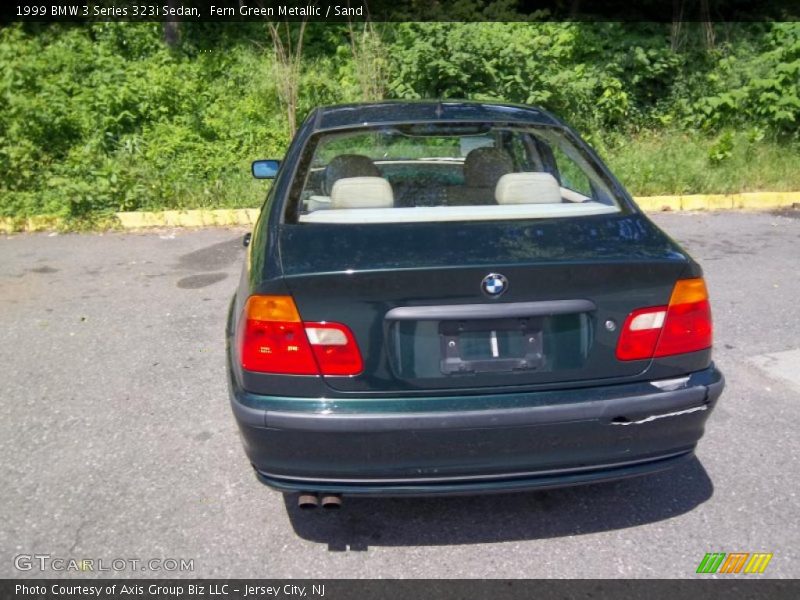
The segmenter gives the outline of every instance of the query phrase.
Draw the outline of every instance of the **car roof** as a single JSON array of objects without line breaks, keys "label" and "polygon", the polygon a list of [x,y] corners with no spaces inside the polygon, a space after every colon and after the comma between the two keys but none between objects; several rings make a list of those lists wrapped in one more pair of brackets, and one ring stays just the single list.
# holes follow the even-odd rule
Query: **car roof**
[{"label": "car roof", "polygon": [[538,107],[512,104],[446,100],[439,101],[388,101],[368,103],[357,103],[319,107],[308,116],[314,123],[313,127],[316,131],[351,127],[403,123],[461,121],[502,122],[524,122],[529,124],[563,126],[561,122],[548,112]]}]

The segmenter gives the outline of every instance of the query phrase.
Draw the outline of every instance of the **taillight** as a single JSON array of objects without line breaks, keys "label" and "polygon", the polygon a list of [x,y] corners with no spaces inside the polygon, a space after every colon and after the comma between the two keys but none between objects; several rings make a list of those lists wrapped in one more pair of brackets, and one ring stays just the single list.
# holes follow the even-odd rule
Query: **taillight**
[{"label": "taillight", "polygon": [[341,324],[326,322],[306,322],[305,331],[320,370],[323,375],[354,375],[362,372],[363,364],[359,349],[349,328]]},{"label": "taillight", "polygon": [[667,310],[666,306],[638,309],[629,314],[623,327],[618,341],[616,355],[619,360],[638,360],[652,357],[661,333]]},{"label": "taillight", "polygon": [[251,296],[246,303],[239,333],[239,345],[241,365],[246,370],[266,373],[316,375],[356,375],[362,371],[363,364],[359,350],[351,331],[345,325],[327,322],[309,323],[302,322],[293,300],[290,296]]},{"label": "taillight", "polygon": [[712,343],[712,324],[710,307],[706,287],[702,278],[677,280],[668,306],[661,306],[638,309],[629,314],[622,329],[618,342],[616,354],[618,359],[623,361],[647,359],[697,351],[711,347]]},{"label": "taillight", "polygon": [[251,296],[247,301],[242,319],[239,342],[241,366],[247,370],[261,372],[291,374],[319,374],[318,369],[298,312],[291,297],[287,296]]},{"label": "taillight", "polygon": [[711,313],[707,290],[703,278],[679,280],[676,284],[671,297],[666,319],[654,356],[659,357],[702,350],[711,347],[713,331]]}]

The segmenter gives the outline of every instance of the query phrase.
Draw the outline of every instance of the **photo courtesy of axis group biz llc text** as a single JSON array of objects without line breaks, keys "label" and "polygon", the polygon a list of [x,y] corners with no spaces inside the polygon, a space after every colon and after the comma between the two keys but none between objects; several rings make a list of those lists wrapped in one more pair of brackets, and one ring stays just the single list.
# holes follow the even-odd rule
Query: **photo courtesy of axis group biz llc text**
[{"label": "photo courtesy of axis group biz llc text", "polygon": [[[47,595],[73,597],[112,597],[118,594],[122,597],[135,597],[139,595],[147,594],[157,597],[222,597],[241,593],[242,598],[255,597],[325,597],[325,584],[313,584],[309,586],[290,584],[254,585],[243,579],[243,583],[189,583],[177,582],[141,583],[137,582],[131,583],[86,584],[76,583],[42,584],[29,585],[22,583],[15,584],[14,592],[21,595],[38,597]],[[270,583],[267,579],[264,583]]]}]

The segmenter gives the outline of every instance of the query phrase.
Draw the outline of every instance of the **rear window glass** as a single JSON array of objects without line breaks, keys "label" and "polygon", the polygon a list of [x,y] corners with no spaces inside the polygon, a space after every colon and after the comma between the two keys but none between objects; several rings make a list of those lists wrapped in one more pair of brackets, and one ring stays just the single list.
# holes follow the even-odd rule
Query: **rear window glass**
[{"label": "rear window glass", "polygon": [[451,124],[419,124],[349,130],[318,134],[308,150],[298,174],[291,206],[300,223],[380,223],[446,221],[474,221],[582,216],[620,212],[620,203],[591,161],[559,128],[526,127],[473,123]]}]

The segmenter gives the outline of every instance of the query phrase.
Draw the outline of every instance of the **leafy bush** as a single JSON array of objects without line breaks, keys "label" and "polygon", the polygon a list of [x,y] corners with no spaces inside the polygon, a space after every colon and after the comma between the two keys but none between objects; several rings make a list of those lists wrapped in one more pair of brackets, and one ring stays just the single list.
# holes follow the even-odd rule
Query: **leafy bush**
[{"label": "leafy bush", "polygon": [[729,43],[714,54],[716,59],[704,78],[704,93],[693,102],[683,104],[683,121],[688,126],[696,126],[712,130],[724,125],[749,126],[757,124],[796,139],[800,138],[800,26],[796,23],[777,23],[759,37],[758,52],[747,45]]},{"label": "leafy bush", "polygon": [[[0,215],[13,216],[45,213],[74,218],[118,210],[259,205],[261,187],[249,177],[249,161],[257,157],[281,156],[289,140],[271,80],[271,56],[252,42],[243,47],[202,49],[188,45],[185,52],[172,52],[162,44],[160,24],[101,23],[83,27],[51,26],[31,33],[17,26],[0,29],[0,63],[5,66],[0,84]],[[329,64],[310,70],[304,86],[307,108],[313,103],[340,101],[334,81],[321,74],[332,70]]]}]

